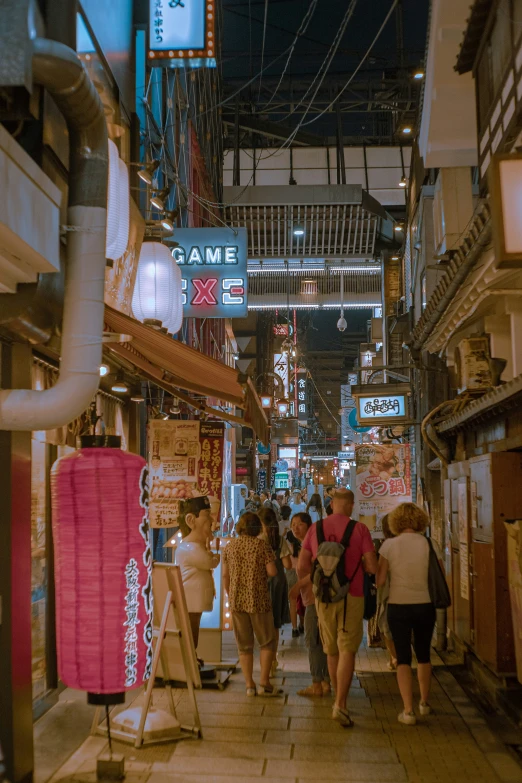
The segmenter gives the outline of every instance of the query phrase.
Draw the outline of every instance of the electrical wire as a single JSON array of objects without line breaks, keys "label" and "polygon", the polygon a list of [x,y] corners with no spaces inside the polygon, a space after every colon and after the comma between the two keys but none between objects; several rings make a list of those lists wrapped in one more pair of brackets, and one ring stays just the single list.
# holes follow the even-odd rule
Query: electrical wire
[{"label": "electrical wire", "polygon": [[267,21],[268,15],[268,0],[265,0],[264,15],[263,31],[262,38],[261,61],[261,71],[259,83],[258,96],[258,102],[260,98],[261,89],[262,85],[262,74],[264,62],[265,47],[266,37]]},{"label": "electrical wire", "polygon": [[297,43],[300,37],[305,35],[318,3],[318,0],[312,0],[302,21],[295,35],[289,54],[278,83],[266,106],[269,106],[272,102],[280,87],[285,76],[295,49]]},{"label": "electrical wire", "polygon": [[307,122],[301,122],[298,127],[309,125],[316,121],[331,109],[339,99],[355,77],[370,54],[374,46],[384,29],[399,0],[393,0],[392,5],[371,44],[356,68],[350,77],[333,100],[322,112]]}]

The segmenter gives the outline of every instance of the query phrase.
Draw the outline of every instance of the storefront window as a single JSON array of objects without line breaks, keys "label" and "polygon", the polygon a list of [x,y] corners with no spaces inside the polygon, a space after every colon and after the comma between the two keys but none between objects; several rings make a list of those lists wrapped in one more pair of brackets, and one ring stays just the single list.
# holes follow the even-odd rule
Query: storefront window
[{"label": "storefront window", "polygon": [[47,690],[46,643],[47,607],[48,582],[47,577],[46,540],[46,507],[47,503],[46,486],[46,451],[47,447],[44,439],[37,438],[44,433],[35,433],[32,442],[31,495],[31,532],[32,578],[31,600],[32,612],[32,665],[33,699],[41,698]]}]

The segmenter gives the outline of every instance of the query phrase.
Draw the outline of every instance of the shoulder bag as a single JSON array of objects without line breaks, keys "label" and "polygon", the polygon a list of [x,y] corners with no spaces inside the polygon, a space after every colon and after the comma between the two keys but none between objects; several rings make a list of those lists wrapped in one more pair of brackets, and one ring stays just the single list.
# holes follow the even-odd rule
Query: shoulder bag
[{"label": "shoulder bag", "polygon": [[430,539],[428,537],[429,553],[428,580],[428,585],[431,601],[436,609],[444,609],[451,606],[451,597],[444,573],[442,569],[438,558]]}]

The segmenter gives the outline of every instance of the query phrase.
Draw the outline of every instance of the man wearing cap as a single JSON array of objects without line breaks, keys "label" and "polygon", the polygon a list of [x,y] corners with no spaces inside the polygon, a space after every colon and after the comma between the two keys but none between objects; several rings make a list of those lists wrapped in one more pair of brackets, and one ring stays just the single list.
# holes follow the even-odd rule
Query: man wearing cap
[{"label": "man wearing cap", "polygon": [[[176,550],[175,557],[176,564],[180,566],[193,638],[196,651],[198,645],[201,616],[203,612],[212,611],[215,594],[215,589],[212,571],[220,562],[220,555],[210,551],[214,521],[211,511],[211,505],[207,496],[199,496],[180,502],[180,528],[183,538]],[[219,539],[215,540],[219,547]]]}]

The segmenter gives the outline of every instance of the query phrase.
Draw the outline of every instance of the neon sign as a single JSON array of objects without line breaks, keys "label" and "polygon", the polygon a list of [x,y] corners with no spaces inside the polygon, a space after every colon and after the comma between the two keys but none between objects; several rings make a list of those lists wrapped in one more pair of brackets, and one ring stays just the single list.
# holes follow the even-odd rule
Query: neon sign
[{"label": "neon sign", "polygon": [[210,228],[175,229],[174,236],[176,246],[171,249],[172,256],[181,269],[184,317],[227,318],[247,317],[247,229]]}]

